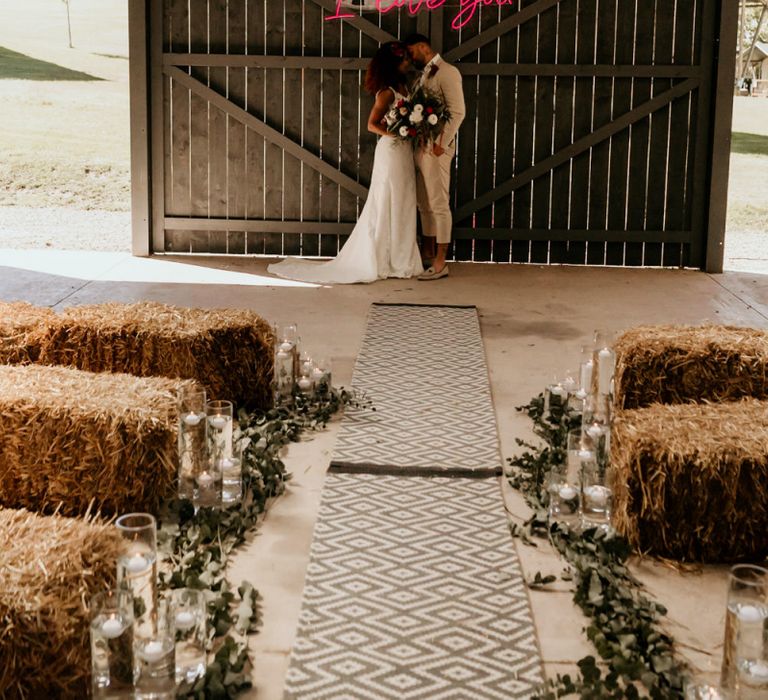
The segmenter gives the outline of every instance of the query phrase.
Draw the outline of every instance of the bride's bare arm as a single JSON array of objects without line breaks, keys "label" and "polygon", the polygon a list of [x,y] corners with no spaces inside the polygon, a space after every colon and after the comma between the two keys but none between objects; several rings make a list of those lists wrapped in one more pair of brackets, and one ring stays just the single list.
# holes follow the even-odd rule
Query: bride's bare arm
[{"label": "bride's bare arm", "polygon": [[369,132],[382,136],[394,136],[394,134],[389,133],[386,128],[382,126],[382,122],[394,97],[394,92],[390,89],[386,89],[379,92],[376,96],[374,104],[369,115],[367,126]]}]

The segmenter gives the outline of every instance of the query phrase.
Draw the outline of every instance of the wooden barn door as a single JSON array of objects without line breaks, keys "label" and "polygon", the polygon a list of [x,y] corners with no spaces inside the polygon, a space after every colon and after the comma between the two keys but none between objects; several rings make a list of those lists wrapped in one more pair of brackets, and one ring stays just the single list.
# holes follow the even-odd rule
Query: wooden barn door
[{"label": "wooden barn door", "polygon": [[150,4],[153,250],[171,252],[333,256],[353,226],[366,197],[376,139],[364,128],[371,100],[361,89],[365,65],[380,43],[416,31],[431,35],[434,45],[463,72],[467,111],[454,164],[455,260],[611,265],[704,266],[710,169],[714,56],[719,0],[524,0],[515,5],[482,7],[459,32],[452,27],[460,3],[412,16],[405,10],[381,13],[361,10],[354,19],[324,21],[336,6],[335,0],[168,0]]}]

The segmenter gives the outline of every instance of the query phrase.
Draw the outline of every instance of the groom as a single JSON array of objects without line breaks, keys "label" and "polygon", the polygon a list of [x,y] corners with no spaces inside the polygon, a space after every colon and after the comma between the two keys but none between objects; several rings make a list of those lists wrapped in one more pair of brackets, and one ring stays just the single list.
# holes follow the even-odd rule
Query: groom
[{"label": "groom", "polygon": [[465,116],[465,107],[461,75],[455,67],[447,63],[433,50],[427,37],[420,34],[413,34],[404,40],[415,67],[423,69],[421,84],[428,92],[436,93],[443,101],[451,117],[436,142],[418,150],[415,155],[416,165],[417,202],[422,224],[423,244],[421,257],[432,260],[431,266],[417,279],[428,281],[448,276],[446,257],[451,238],[452,218],[449,201],[451,164],[455,151],[455,136]]}]

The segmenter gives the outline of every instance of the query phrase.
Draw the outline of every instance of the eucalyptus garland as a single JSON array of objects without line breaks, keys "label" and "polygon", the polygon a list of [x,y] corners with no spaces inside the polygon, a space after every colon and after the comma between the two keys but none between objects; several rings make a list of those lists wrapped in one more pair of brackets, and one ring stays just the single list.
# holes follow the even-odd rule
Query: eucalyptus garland
[{"label": "eucalyptus garland", "polygon": [[[562,578],[573,582],[575,602],[589,619],[586,633],[603,662],[590,655],[578,661],[579,675],[575,678],[563,674],[549,681],[536,698],[549,700],[574,694],[586,699],[650,697],[661,700],[683,697],[683,687],[687,666],[675,656],[674,641],[661,627],[661,620],[667,610],[647,596],[642,585],[626,567],[631,550],[626,540],[615,533],[598,528],[576,531],[562,524],[549,521],[547,483],[551,467],[564,462],[568,431],[580,425],[581,416],[556,403],[545,414],[543,397],[539,395],[528,404],[518,408],[533,420],[535,434],[544,441],[539,445],[517,439],[517,444],[527,449],[523,454],[509,461],[513,469],[509,478],[512,486],[521,491],[535,514],[521,526],[512,526],[513,533],[535,547],[535,536],[546,536],[569,565]],[[528,585],[535,588],[544,588],[556,580],[556,576],[538,573]]]},{"label": "eucalyptus garland", "polygon": [[265,412],[240,411],[233,439],[239,441],[243,449],[243,501],[224,509],[200,508],[196,514],[192,502],[175,500],[167,504],[159,532],[159,545],[164,564],[159,587],[172,589],[185,587],[206,591],[209,641],[213,654],[205,675],[193,685],[184,685],[178,691],[178,697],[211,700],[231,698],[250,686],[250,663],[246,637],[257,630],[261,622],[259,593],[245,580],[234,591],[226,576],[227,560],[234,548],[243,543],[266,508],[269,500],[283,493],[290,477],[280,457],[281,449],[290,442],[299,440],[304,432],[324,428],[332,417],[344,406],[370,407],[366,397],[346,391],[332,388],[308,395],[296,391],[289,402]]}]

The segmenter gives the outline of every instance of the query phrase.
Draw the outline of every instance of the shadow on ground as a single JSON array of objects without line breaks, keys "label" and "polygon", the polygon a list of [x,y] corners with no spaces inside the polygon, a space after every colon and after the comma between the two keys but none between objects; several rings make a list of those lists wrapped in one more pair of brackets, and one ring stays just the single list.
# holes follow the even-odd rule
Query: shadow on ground
[{"label": "shadow on ground", "polygon": [[0,46],[0,79],[34,80],[47,81],[99,81],[102,79],[83,72],[69,69],[62,66],[25,55]]}]

